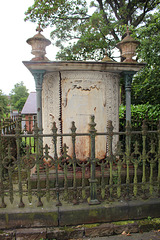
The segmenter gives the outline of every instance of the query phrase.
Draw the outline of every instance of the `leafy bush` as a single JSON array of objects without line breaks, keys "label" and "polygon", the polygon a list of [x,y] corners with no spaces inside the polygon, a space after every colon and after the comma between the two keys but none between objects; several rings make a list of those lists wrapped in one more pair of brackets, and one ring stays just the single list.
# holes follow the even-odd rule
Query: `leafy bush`
[{"label": "leafy bush", "polygon": [[[156,106],[152,105],[140,104],[142,105],[131,105],[131,127],[132,131],[141,131],[142,129],[143,120],[146,120],[146,124],[148,128],[148,130],[157,130],[158,121],[160,118],[160,104],[154,105]],[[119,111],[120,127],[120,131],[124,132],[126,129],[125,130],[126,122],[126,107],[123,105],[121,105]],[[136,140],[138,143],[139,149],[141,153],[143,148],[142,139],[142,135],[140,134],[133,134],[131,138],[131,150],[133,153],[134,149],[134,145]],[[146,151],[150,151],[150,142],[153,140],[156,145],[156,147],[158,147],[157,136],[155,133],[150,133],[147,138],[147,143],[148,148],[146,148]],[[125,141],[126,139],[124,135],[121,135],[120,138],[120,142],[121,140],[123,150],[125,151]]]},{"label": "leafy bush", "polygon": [[[132,129],[135,130],[141,130],[141,127],[144,119],[146,122],[148,126],[149,129],[156,129],[157,127],[157,123],[160,118],[160,104],[154,105],[150,105],[143,104],[139,105],[131,105],[131,121]],[[126,111],[126,106],[122,105],[121,105],[119,109],[120,128],[120,131],[124,131],[125,129],[126,121],[125,117]]]}]

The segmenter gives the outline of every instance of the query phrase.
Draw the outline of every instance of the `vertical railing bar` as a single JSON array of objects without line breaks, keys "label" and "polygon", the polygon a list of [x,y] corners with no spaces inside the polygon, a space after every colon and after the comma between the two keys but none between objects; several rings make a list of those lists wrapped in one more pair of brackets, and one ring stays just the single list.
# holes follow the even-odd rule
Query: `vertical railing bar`
[{"label": "vertical railing bar", "polygon": [[50,199],[50,190],[49,177],[49,167],[47,163],[46,165],[46,170],[45,168],[46,174],[46,197],[48,203]]},{"label": "vertical railing bar", "polygon": [[142,170],[142,185],[143,195],[145,196],[143,196],[145,199],[146,181],[146,143],[147,131],[147,127],[145,119],[143,122],[142,129],[142,145],[143,143],[142,148],[142,165],[143,163]]},{"label": "vertical railing bar", "polygon": [[105,197],[105,181],[104,176],[105,168],[105,164],[103,161],[101,164],[101,196],[103,200]]},{"label": "vertical railing bar", "polygon": [[64,199],[67,199],[68,195],[68,177],[67,179],[68,172],[67,168],[67,164],[65,161],[64,166]]},{"label": "vertical railing bar", "polygon": [[122,165],[120,161],[122,160],[118,161],[117,167],[118,169],[118,178],[117,185],[118,183],[117,190],[117,197],[120,198],[121,196],[121,169]]},{"label": "vertical railing bar", "polygon": [[95,130],[96,123],[94,122],[95,116],[93,115],[91,115],[91,120],[89,124],[90,128],[89,130],[90,136],[91,152],[91,167],[90,165],[91,178],[89,179],[90,185],[90,198],[88,203],[91,205],[98,204],[100,203],[97,198],[97,179],[95,179],[95,170],[96,172],[95,166],[96,162],[95,155],[95,144],[96,128]]},{"label": "vertical railing bar", "polygon": [[10,166],[8,169],[9,183],[9,189],[10,201],[12,205],[14,199],[13,192],[13,187],[12,174],[12,169]]},{"label": "vertical railing bar", "polygon": [[152,149],[148,152],[147,157],[147,161],[148,161],[150,165],[150,169],[149,184],[149,191],[151,198],[153,195],[153,188],[154,184],[153,182],[154,170],[154,166],[156,162],[158,159],[158,154],[156,154],[155,148],[155,144],[153,140],[151,140],[151,148],[149,149]]},{"label": "vertical railing bar", "polygon": [[76,136],[76,128],[75,123],[73,120],[71,129],[72,135],[72,141],[73,153],[72,157],[73,171],[73,192],[74,190],[73,197],[73,203],[74,205],[78,204],[77,197],[77,189],[76,174],[76,152],[75,148]]},{"label": "vertical railing bar", "polygon": [[26,135],[24,138],[25,146],[27,146],[27,126],[25,124],[24,128],[24,132]]},{"label": "vertical railing bar", "polygon": [[112,199],[113,187],[113,153],[112,148],[113,134],[113,130],[112,121],[109,120],[107,125],[108,139],[108,151],[109,157],[108,155],[109,160],[110,172],[109,176],[110,174],[109,181],[109,185],[110,199]]},{"label": "vertical railing bar", "polygon": [[37,207],[42,207],[43,205],[42,201],[41,200],[41,193],[40,178],[40,151],[39,146],[40,148],[39,143],[40,145],[39,136],[39,130],[37,124],[35,124],[34,131],[34,137],[36,141],[36,162],[37,178],[37,192],[38,202]]},{"label": "vertical railing bar", "polygon": [[30,151],[30,155],[32,152],[32,139],[33,138],[29,137],[29,141]]},{"label": "vertical railing bar", "polygon": [[129,189],[130,177],[129,167],[130,161],[131,145],[131,130],[130,123],[131,122],[127,121],[126,128],[126,169],[127,173],[126,177],[127,193],[127,198],[129,198],[129,191],[130,193]]},{"label": "vertical railing bar", "polygon": [[133,193],[135,198],[137,195],[138,189],[137,185],[138,183],[137,174],[138,164],[136,161],[134,164],[134,184]]},{"label": "vertical railing bar", "polygon": [[138,193],[138,167],[142,160],[142,155],[139,151],[139,145],[137,140],[134,145],[135,147],[134,146],[134,151],[131,155],[131,162],[133,163],[134,167],[134,177],[133,184],[134,182],[133,193],[134,197],[136,198]]},{"label": "vertical railing bar", "polygon": [[7,156],[3,158],[3,166],[8,170],[9,184],[9,197],[11,204],[13,203],[14,199],[13,191],[13,187],[12,172],[14,168],[15,170],[16,160],[11,154],[11,148],[9,144],[8,146],[8,151]]},{"label": "vertical railing bar", "polygon": [[160,119],[158,122],[157,132],[158,134],[158,174],[157,178],[158,184],[158,195],[160,198]]},{"label": "vertical railing bar", "polygon": [[31,168],[35,165],[35,161],[34,157],[31,157],[30,154],[30,148],[28,144],[26,147],[26,155],[27,156],[23,157],[23,161],[25,161],[22,163],[27,165],[25,166],[27,169],[27,182],[28,188],[27,186],[28,194],[28,200],[30,204],[32,201],[32,196],[31,181],[30,177],[31,173],[30,168]]},{"label": "vertical railing bar", "polygon": [[57,201],[56,206],[60,206],[62,205],[60,201],[59,185],[58,170],[59,160],[58,162],[57,147],[57,129],[56,124],[57,123],[53,122],[52,133],[53,133],[53,137],[54,153],[54,157],[56,172],[56,189]]},{"label": "vertical railing bar", "polygon": [[29,127],[28,132],[31,133],[31,117],[29,115],[28,123]]},{"label": "vertical railing bar", "polygon": [[85,184],[85,165],[83,161],[82,166],[82,199],[85,200],[86,198]]},{"label": "vertical railing bar", "polygon": [[15,128],[16,134],[16,138],[17,152],[17,156],[18,172],[18,177],[19,193],[20,202],[19,204],[19,208],[23,208],[25,206],[23,202],[23,191],[22,186],[21,171],[21,164],[20,149],[20,139],[21,141],[20,135],[21,131],[20,126],[20,119],[18,119],[16,129]]},{"label": "vertical railing bar", "polygon": [[136,140],[135,144],[134,151],[131,155],[131,162],[133,163],[134,167],[134,177],[133,184],[134,182],[133,189],[133,194],[135,198],[137,195],[138,189],[138,185],[137,187],[138,183],[137,172],[138,168],[138,164],[139,164],[141,160],[141,156],[138,150],[138,143]]},{"label": "vertical railing bar", "polygon": [[149,189],[151,197],[153,194],[153,168],[154,166],[152,162],[150,164],[150,181],[149,179],[150,184]]},{"label": "vertical railing bar", "polygon": [[121,187],[122,187],[121,184],[122,180],[121,177],[122,171],[121,173],[122,169],[122,165],[124,164],[125,160],[125,155],[122,150],[122,145],[120,141],[118,141],[117,144],[115,151],[115,156],[117,157],[116,162],[117,160],[117,194],[118,200],[121,196],[121,190],[122,192]]},{"label": "vertical railing bar", "polygon": [[0,118],[0,193],[1,201],[0,208],[6,208],[6,205],[4,199],[4,191],[3,176],[3,166],[2,162],[3,158],[3,149],[2,138],[1,134],[2,136],[2,122]]},{"label": "vertical railing bar", "polygon": [[50,160],[49,153],[49,148],[47,144],[46,144],[44,148],[45,151],[43,159],[44,157],[45,159],[45,166],[46,180],[46,198],[48,203],[50,199],[50,190],[49,175],[49,164],[53,165],[52,164],[52,162],[50,162],[51,158]]},{"label": "vertical railing bar", "polygon": [[[28,122],[29,126],[27,127],[29,127],[28,132],[30,135],[32,133],[31,128],[31,118],[29,115]],[[30,153],[32,153],[32,140],[30,136],[28,140],[29,140],[29,143],[28,143],[30,147]]]},{"label": "vertical railing bar", "polygon": [[[34,147],[34,154],[36,150],[36,148],[35,137],[34,139],[33,137]],[[34,121],[34,126],[33,124],[32,134],[33,132],[34,127],[37,122],[35,118]]]}]

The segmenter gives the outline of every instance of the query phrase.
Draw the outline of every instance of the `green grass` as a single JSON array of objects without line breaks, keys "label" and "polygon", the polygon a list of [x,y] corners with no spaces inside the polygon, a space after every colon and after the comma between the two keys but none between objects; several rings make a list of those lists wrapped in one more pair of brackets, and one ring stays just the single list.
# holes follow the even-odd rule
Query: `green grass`
[{"label": "green grass", "polygon": [[32,154],[35,153],[34,148],[34,138],[32,137],[22,137],[22,148],[26,148],[26,147],[28,144],[31,148],[31,152]]}]

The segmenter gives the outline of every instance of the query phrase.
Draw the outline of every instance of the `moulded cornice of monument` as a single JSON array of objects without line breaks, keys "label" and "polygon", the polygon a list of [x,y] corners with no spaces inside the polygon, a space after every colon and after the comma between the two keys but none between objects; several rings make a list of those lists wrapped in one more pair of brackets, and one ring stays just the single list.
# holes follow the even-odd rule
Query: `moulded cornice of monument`
[{"label": "moulded cornice of monument", "polygon": [[125,62],[104,62],[84,61],[45,61],[23,61],[23,63],[30,71],[35,70],[45,70],[46,72],[61,71],[75,71],[79,70],[92,71],[100,71],[115,72],[120,73],[124,71],[133,71],[137,72],[138,71],[146,65],[146,63],[142,63],[132,62],[131,63]]}]

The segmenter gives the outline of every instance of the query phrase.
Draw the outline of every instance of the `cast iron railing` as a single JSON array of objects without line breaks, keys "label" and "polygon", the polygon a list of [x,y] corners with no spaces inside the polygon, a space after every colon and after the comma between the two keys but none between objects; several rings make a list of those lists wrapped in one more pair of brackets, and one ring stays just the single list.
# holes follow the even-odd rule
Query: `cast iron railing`
[{"label": "cast iron railing", "polygon": [[[96,131],[96,124],[94,121],[94,116],[91,116],[91,121],[89,124],[89,131],[86,133],[77,133],[75,123],[72,121],[71,132],[61,134],[57,132],[56,122],[53,123],[52,132],[49,134],[40,134],[36,122],[32,134],[25,134],[21,132],[21,125],[19,120],[16,124],[15,134],[4,134],[1,130],[0,145],[0,194],[1,202],[0,207],[3,208],[18,201],[18,207],[24,207],[36,200],[38,208],[48,201],[58,206],[67,201],[76,204],[86,201],[90,204],[98,204],[104,201],[127,200],[142,198],[146,199],[160,196],[160,122],[157,127],[157,130],[153,131],[148,130],[144,120],[141,131],[132,131],[128,122],[125,132],[114,132],[112,122],[108,120],[107,131],[102,133]],[[85,160],[79,160],[76,155],[76,140],[83,136],[90,138],[90,153]],[[107,151],[103,159],[96,159],[96,146],[95,141],[97,137],[106,136]],[[26,145],[22,152],[21,142],[24,137],[34,139],[35,145],[35,151],[31,151],[32,146]],[[72,146],[63,145],[63,150],[59,155],[58,142],[59,137],[64,139],[70,137]],[[10,139],[14,139],[16,151],[13,155],[13,150],[10,145],[4,146],[5,139],[9,139],[8,143],[10,143]],[[44,146],[44,139],[52,139],[53,150],[46,144]],[[68,155],[68,147],[72,147],[72,156]],[[114,136],[118,136],[116,139],[116,146],[113,140]],[[140,141],[135,140],[137,135]],[[134,135],[134,143],[132,139]]]}]

